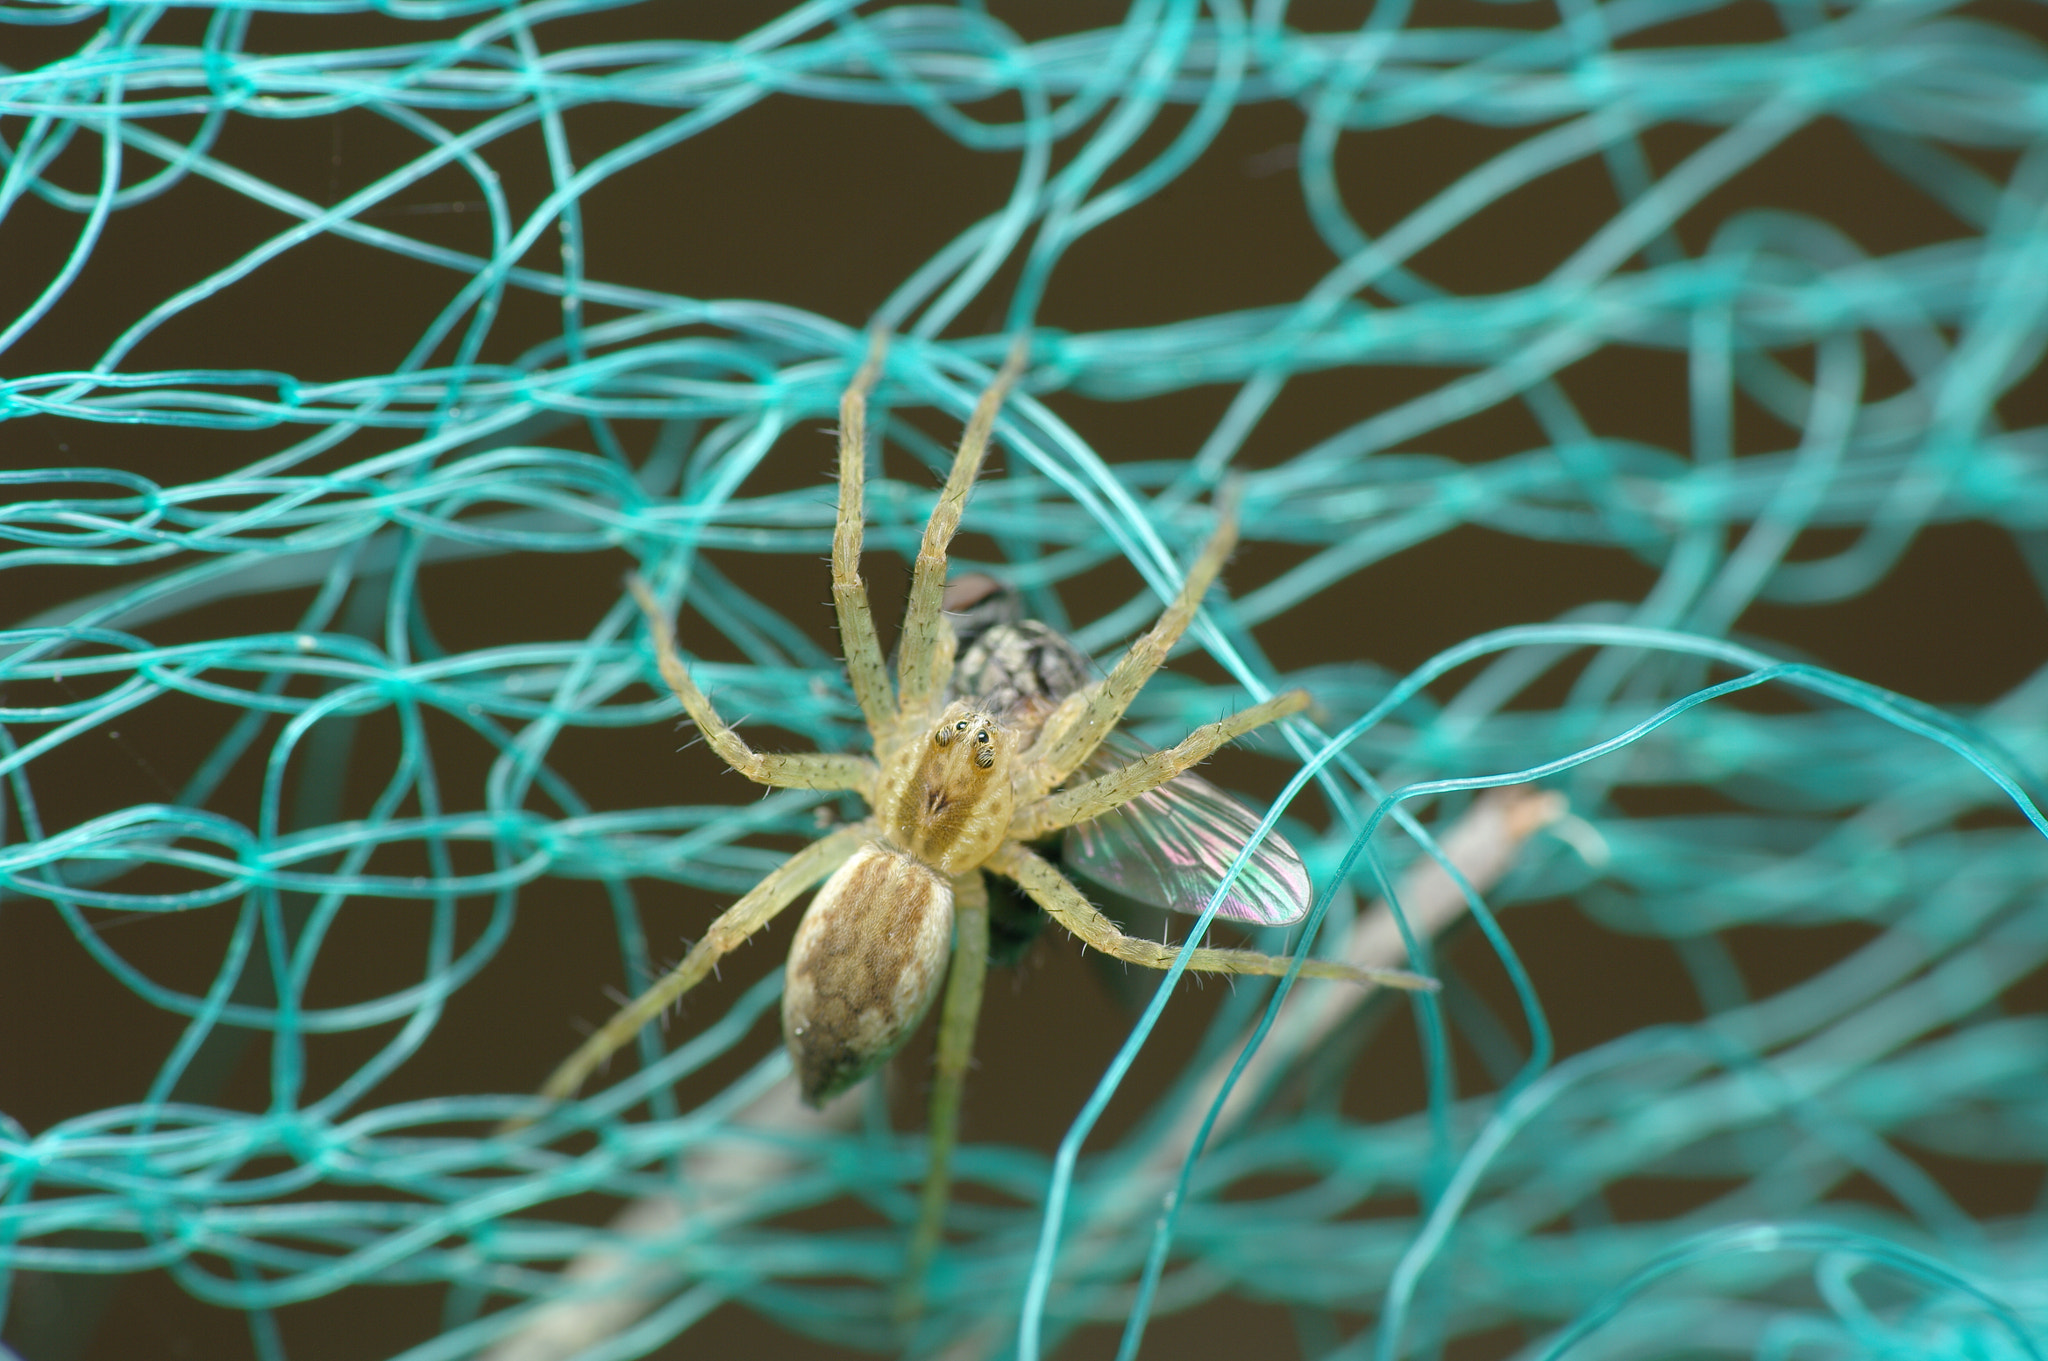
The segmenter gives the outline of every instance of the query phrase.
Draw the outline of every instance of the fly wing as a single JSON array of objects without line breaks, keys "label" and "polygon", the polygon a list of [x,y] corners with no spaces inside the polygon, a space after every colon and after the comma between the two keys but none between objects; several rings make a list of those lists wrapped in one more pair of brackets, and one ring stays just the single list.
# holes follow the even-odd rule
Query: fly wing
[{"label": "fly wing", "polygon": [[[1239,852],[1250,842],[1262,818],[1230,795],[1188,772],[1093,820],[1066,829],[1060,855],[1067,867],[1131,899],[1182,912],[1199,914]],[[1289,925],[1306,915],[1311,901],[1311,882],[1299,853],[1275,831],[1261,842],[1218,910],[1222,917],[1269,926]],[[1134,739],[1113,731],[1078,772],[1090,778],[1113,771],[1150,750]]]}]

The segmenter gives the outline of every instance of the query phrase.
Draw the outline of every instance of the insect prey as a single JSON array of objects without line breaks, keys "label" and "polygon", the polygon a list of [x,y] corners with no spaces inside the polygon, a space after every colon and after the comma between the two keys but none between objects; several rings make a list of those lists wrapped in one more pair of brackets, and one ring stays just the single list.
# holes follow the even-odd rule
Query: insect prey
[{"label": "insect prey", "polygon": [[[1139,904],[1162,910],[1201,912],[1239,853],[1257,834],[1262,816],[1192,771],[1186,771],[1093,819],[1067,827],[1056,844],[1060,867]],[[1048,624],[1025,617],[1020,593],[978,572],[948,584],[945,613],[959,640],[959,654],[948,695],[969,699],[1031,734],[1058,703],[1091,679],[1092,665],[1086,653]],[[1312,885],[1300,853],[1276,830],[1260,841],[1217,909],[1221,917],[1266,926],[1288,926],[1308,914]],[[1120,729],[1105,733],[1101,746],[1081,764],[1080,774],[1099,776],[1150,754],[1152,749]]]}]

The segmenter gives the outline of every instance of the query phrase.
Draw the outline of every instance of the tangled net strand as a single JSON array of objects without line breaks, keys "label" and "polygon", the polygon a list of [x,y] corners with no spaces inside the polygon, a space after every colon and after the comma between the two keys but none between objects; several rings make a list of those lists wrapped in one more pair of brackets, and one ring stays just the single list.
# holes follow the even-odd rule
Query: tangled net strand
[{"label": "tangled net strand", "polygon": [[[0,641],[1,1355],[58,1361],[114,1327],[101,1281],[162,1281],[242,1329],[263,1361],[338,1353],[314,1321],[432,1286],[434,1318],[400,1312],[376,1345],[408,1361],[519,1355],[545,1305],[607,1290],[564,1270],[607,1250],[644,1299],[585,1358],[647,1356],[734,1303],[813,1339],[924,1356],[1034,1355],[1105,1334],[1134,1356],[1149,1324],[1229,1298],[1284,1304],[1302,1357],[1673,1355],[2041,1358],[2048,1353],[2047,1088],[2047,672],[1915,698],[1841,671],[1800,621],[1880,597],[1936,533],[1969,530],[2015,577],[1941,581],[1939,610],[1896,622],[1908,654],[1973,608],[2047,592],[2048,70],[2036,10],[1928,0],[1375,5],[1346,32],[1238,0],[1137,0],[1114,27],[1046,34],[969,7],[809,3],[717,40],[672,35],[705,16],[608,2],[55,6],[19,0],[0,25],[36,61],[0,66],[0,563],[11,575]],[[1378,1028],[1406,1105],[1364,1113],[1356,1027],[1198,1156],[1169,1137],[1212,1093],[1183,1077],[1124,1130],[1093,1131],[1160,1012],[1076,1063],[1105,1078],[1056,1153],[970,1119],[952,1230],[914,1334],[888,1312],[927,1150],[874,1095],[861,1130],[749,1123],[787,1066],[771,1045],[778,976],[713,993],[539,1133],[493,1135],[563,1052],[573,987],[509,976],[547,917],[606,940],[609,984],[631,990],[673,951],[641,899],[737,895],[844,807],[810,792],[658,787],[673,713],[616,580],[631,565],[684,590],[683,642],[722,709],[786,731],[790,749],[854,747],[860,719],[817,611],[833,527],[825,423],[872,327],[896,336],[884,395],[895,476],[873,455],[869,576],[913,554],[947,438],[1015,334],[1033,334],[1033,366],[1000,431],[1009,466],[975,492],[963,545],[1098,656],[1144,627],[1210,523],[1209,494],[1239,476],[1246,552],[1197,633],[1223,679],[1161,678],[1132,712],[1138,734],[1166,740],[1263,688],[1305,684],[1321,708],[1292,735],[1290,822],[1338,930],[1486,788],[1541,779],[1573,807],[1473,909],[1480,931],[1421,949],[1448,986]],[[613,243],[655,214],[683,232],[771,192],[786,122],[749,144],[763,178],[647,192],[697,147],[775,117],[875,129],[874,162],[996,168],[904,211],[944,225],[921,264],[850,280],[861,310],[828,315],[803,296],[697,298]],[[1578,551],[1612,570],[1547,621],[1507,615],[1383,665],[1345,624],[1399,565],[1486,531],[1504,590]],[[1290,142],[1225,170],[1247,186],[1292,173],[1296,232],[1206,280],[1202,178],[1285,111]],[[1524,962],[1515,904],[1543,903],[1625,952],[1567,977]],[[1822,135],[1859,187],[1831,214],[1769,174]],[[1201,423],[1106,463],[1081,427],[1125,406]],[[1669,995],[1566,1035],[1554,1011],[1581,1016],[1654,948]],[[1672,435],[1652,440],[1586,373],[1660,374]],[[1255,984],[1213,1001],[1197,1058],[1233,1054],[1274,996]],[[677,1166],[736,1150],[784,1160],[700,1203]],[[802,229],[878,241],[881,209],[827,191]],[[697,1210],[646,1232],[603,1221],[680,1196]],[[1145,224],[1124,281],[1092,272],[1126,223]],[[1583,223],[1537,267],[1514,249],[1559,219]],[[764,227],[752,249],[801,273],[803,248]],[[1312,660],[1276,666],[1285,628],[1314,634]]]}]

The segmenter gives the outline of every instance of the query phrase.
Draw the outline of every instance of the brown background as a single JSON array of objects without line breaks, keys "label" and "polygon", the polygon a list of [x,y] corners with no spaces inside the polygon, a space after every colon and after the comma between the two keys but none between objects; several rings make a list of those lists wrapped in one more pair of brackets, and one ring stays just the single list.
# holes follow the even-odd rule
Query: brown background
[{"label": "brown background", "polygon": [[[1015,159],[963,152],[909,111],[773,99],[603,186],[584,201],[589,275],[701,297],[768,299],[859,325],[907,273],[1006,194]],[[1285,164],[1301,115],[1277,103],[1241,109],[1199,164],[1153,200],[1085,237],[1062,262],[1041,318],[1074,332],[1147,325],[1299,297],[1328,266]],[[1752,608],[1740,627],[1845,672],[1938,704],[1980,704],[2008,691],[2048,655],[2042,595],[2003,531],[1958,524],[1929,529],[1886,582],[1854,602],[1815,609]],[[1399,672],[1486,628],[1547,619],[1586,601],[1640,599],[1652,572],[1620,551],[1555,545],[1465,529],[1396,556],[1258,631],[1282,671],[1328,659],[1332,638],[1370,637],[1374,661]],[[388,371],[456,285],[446,273],[330,240],[305,246],[159,332],[124,367],[257,366],[314,380]],[[527,1091],[575,1041],[574,1018],[598,1019],[617,963],[597,885],[549,880],[523,891],[513,942],[455,1002],[428,1046],[374,1097],[381,1104],[447,1092]],[[0,911],[0,1034],[16,1037],[0,1072],[0,1106],[31,1129],[141,1096],[181,1028],[104,977],[48,911],[14,901]],[[1085,1099],[1130,1020],[1063,939],[992,980],[967,1135],[1050,1150]],[[85,366],[140,312],[278,229],[271,213],[195,179],[154,203],[119,214],[61,309],[1,361],[10,375]],[[241,1317],[200,1307],[159,1274],[103,1285],[38,1276],[23,1280],[8,1337],[28,1361],[251,1355]],[[1514,934],[1568,1054],[1655,1020],[1689,1020],[1682,972],[1662,944],[1604,933],[1563,903],[1518,910]],[[1951,238],[1966,229],[1871,161],[1839,125],[1821,123],[1741,175],[1681,228],[1693,250],[1731,210],[1764,203],[1826,216],[1875,254]],[[447,650],[583,635],[616,597],[623,554],[594,553],[440,565],[424,588]],[[1539,277],[1614,211],[1615,197],[1596,167],[1582,164],[1425,253],[1416,265],[1449,288],[1481,293]],[[118,733],[38,776],[46,826],[164,799],[220,732],[222,715],[168,701],[122,719]],[[98,464],[131,468],[167,486],[218,475],[284,443],[287,435],[67,423],[42,417],[0,428],[3,465]],[[410,136],[360,111],[304,121],[231,120],[217,155],[323,204],[418,153]],[[1353,213],[1380,230],[1523,132],[1437,122],[1346,141],[1339,158]],[[557,759],[608,807],[650,806],[708,786],[751,797],[703,751],[659,728],[570,734]],[[1562,379],[1597,430],[1682,450],[1688,443],[1683,357],[1609,349]],[[387,1355],[434,1332],[441,1291],[390,1288],[327,1299],[285,1313],[287,1349],[298,1361]],[[1449,376],[1411,370],[1334,372],[1297,379],[1250,440],[1247,462],[1270,463]],[[1108,460],[1189,456],[1232,395],[1205,389],[1127,404],[1056,395],[1055,408]],[[1232,1300],[1155,1321],[1148,1355],[1270,1356],[1292,1345],[1284,1310]],[[418,935],[409,906],[351,911],[329,948],[336,996],[406,977]],[[58,267],[78,220],[31,201],[0,227],[0,315],[12,316]],[[202,988],[220,959],[225,912],[123,925],[110,938],[160,976]],[[649,5],[548,27],[548,46],[644,35],[738,36],[774,5],[696,12]],[[823,563],[725,554],[716,563],[833,649]],[[362,16],[255,17],[250,52],[367,46],[455,30]],[[1189,991],[1118,1098],[1094,1145],[1113,1138],[1175,1072],[1217,996]],[[475,186],[445,171],[389,210],[405,229],[480,252],[485,247]],[[1422,1092],[1410,1030],[1397,1016],[1375,1042],[1350,1107],[1377,1116],[1414,1110]],[[659,1355],[842,1356],[728,1307]],[[1837,927],[1735,942],[1759,988],[1791,982],[1865,938]],[[157,643],[288,627],[305,598],[248,597],[153,625]],[[1499,410],[1431,435],[1430,450],[1479,462],[1539,443],[1527,418]],[[7,620],[153,570],[17,572],[4,597]],[[695,935],[722,899],[654,884],[641,892],[643,918],[657,943]],[[2039,1185],[2035,1170],[1936,1169],[1971,1210],[2017,1205]],[[506,360],[558,328],[556,303],[514,291],[485,357]],[[707,1019],[780,958],[792,917],[740,955],[682,1023]],[[270,1091],[261,1045],[214,1055],[215,1102],[260,1110]],[[489,152],[516,211],[535,203],[547,183],[538,137],[529,132]],[[758,485],[822,483],[831,445],[816,425],[788,434]],[[585,159],[667,114],[597,107],[570,116],[571,142]],[[379,784],[393,731],[386,714],[368,721],[340,811],[360,810]],[[86,24],[0,31],[17,70],[64,55],[88,36]],[[1741,41],[1775,32],[1765,6],[1739,3],[1683,27],[1692,42]],[[1550,11],[1427,0],[1415,24],[1554,22]],[[321,1042],[308,1090],[352,1070],[388,1032]],[[1039,4],[1004,16],[1034,36],[1096,23],[1095,6]],[[1262,544],[1240,553],[1229,579],[1240,594],[1291,566],[1301,553]],[[474,791],[487,753],[440,732],[446,787]],[[1136,587],[1120,563],[1065,596],[1077,616]],[[870,565],[886,646],[902,596],[903,569],[885,558]],[[1220,763],[1223,781],[1257,795],[1278,788],[1279,766],[1240,756]],[[1704,141],[1711,129],[1663,127],[1645,140],[1659,170]],[[955,332],[1000,328],[1008,274],[964,314]],[[1502,982],[1474,939],[1455,948],[1471,982],[1504,1004]],[[57,172],[74,189],[93,183],[98,147],[81,139]],[[2034,381],[2004,408],[2012,426],[2040,424],[2048,404]],[[153,31],[156,42],[197,41],[203,14],[173,10]],[[1355,24],[1357,5],[1295,7],[1302,29]],[[1751,410],[1742,433],[1749,450],[1779,445],[1784,434]],[[1109,1356],[1115,1334],[1091,1330],[1060,1354]],[[229,813],[254,808],[253,773],[215,800]],[[1641,1187],[1622,1215],[1665,1214],[1677,1204]],[[1164,144],[1184,115],[1170,112],[1129,161]],[[774,1042],[768,1025],[704,1089]],[[404,437],[370,432],[345,448],[355,459]],[[2039,11],[2002,4],[1978,12],[2039,26]],[[1794,556],[1819,556],[1845,541],[1814,533]],[[895,1098],[899,1126],[919,1119],[910,1084]],[[588,448],[573,425],[547,440]],[[554,268],[552,239],[529,262]],[[1460,1355],[1511,1349],[1507,1336]]]}]

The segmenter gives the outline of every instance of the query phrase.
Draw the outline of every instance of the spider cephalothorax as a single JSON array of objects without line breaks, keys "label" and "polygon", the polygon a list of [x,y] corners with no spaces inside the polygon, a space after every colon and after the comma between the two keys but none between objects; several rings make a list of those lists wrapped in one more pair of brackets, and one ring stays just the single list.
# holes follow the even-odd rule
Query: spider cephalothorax
[{"label": "spider cephalothorax", "polygon": [[[1165,969],[1184,955],[1194,971],[1283,974],[1294,961],[1243,950],[1178,947],[1123,935],[1031,843],[1111,814],[1168,783],[1236,736],[1305,707],[1307,695],[1293,690],[1197,730],[1171,750],[1096,753],[1186,628],[1235,541],[1234,518],[1227,506],[1174,601],[1106,676],[1082,683],[1087,659],[1040,625],[998,635],[991,648],[1049,648],[1045,654],[968,656],[990,694],[950,688],[958,642],[942,613],[947,553],[1005,395],[1023,367],[1021,345],[979,400],[920,546],[893,680],[883,658],[860,573],[866,399],[881,373],[883,349],[878,340],[843,398],[832,582],[849,680],[873,739],[874,755],[757,753],[721,719],[677,655],[667,613],[637,576],[629,583],[647,618],[658,668],[711,747],[732,767],[763,785],[858,792],[874,812],[799,851],[723,914],[675,969],[614,1016],[553,1074],[542,1094],[565,1099],[607,1058],[806,889],[825,879],[797,932],[786,971],[785,1036],[806,1099],[818,1102],[865,1077],[899,1048],[950,974],[933,1088],[932,1156],[911,1272],[936,1243],[960,1088],[971,1047],[988,947],[986,873],[1000,874],[1089,947],[1130,963]],[[1304,975],[1432,987],[1413,975],[1311,959]]]},{"label": "spider cephalothorax", "polygon": [[1015,807],[1010,734],[994,714],[978,711],[963,700],[949,704],[922,747],[884,773],[876,808],[882,839],[952,877],[975,870],[994,852],[1008,831]]}]

